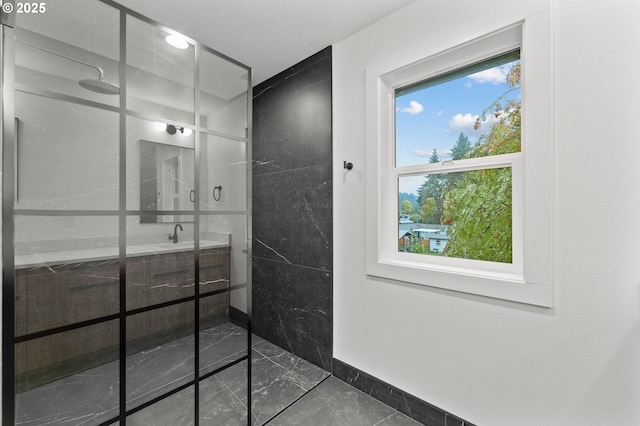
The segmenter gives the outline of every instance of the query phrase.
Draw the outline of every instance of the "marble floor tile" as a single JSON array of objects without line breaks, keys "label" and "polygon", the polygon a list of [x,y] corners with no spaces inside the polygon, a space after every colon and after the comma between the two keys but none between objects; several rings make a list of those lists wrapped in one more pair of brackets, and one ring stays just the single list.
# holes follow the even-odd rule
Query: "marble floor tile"
[{"label": "marble floor tile", "polygon": [[193,387],[189,387],[177,393],[128,417],[126,423],[129,426],[151,426],[166,425],[187,426],[194,425],[194,391]]},{"label": "marble floor tile", "polygon": [[400,412],[396,412],[395,414],[383,420],[374,426],[413,426],[420,425],[422,424]]},{"label": "marble floor tile", "polygon": [[310,363],[290,353],[267,341],[263,341],[254,345],[252,349],[252,403],[253,425],[260,425],[264,424],[327,377],[329,373]]},{"label": "marble floor tile", "polygon": [[200,425],[246,426],[248,416],[246,388],[246,383],[240,385],[239,380],[246,380],[247,375],[246,362],[243,361],[215,375],[204,380],[200,384]]},{"label": "marble floor tile", "polygon": [[[64,378],[16,395],[16,425],[97,425],[110,418],[117,416],[119,409],[119,362],[115,361]],[[127,410],[134,408],[193,379],[194,371],[194,336],[186,336],[147,350],[127,356]],[[201,373],[205,374],[246,355],[248,341],[246,331],[230,323],[225,323],[200,332],[201,354]],[[170,398],[177,400],[188,398],[188,392],[183,391]],[[135,419],[153,418],[147,409]],[[170,401],[165,404],[156,404],[160,413],[164,405],[172,405]],[[192,411],[194,403],[186,404]]]},{"label": "marble floor tile", "polygon": [[[294,402],[327,377],[329,373],[271,343],[256,337],[252,346],[252,424],[258,426],[266,423],[286,407]],[[213,376],[218,384],[236,397],[246,407],[247,396],[246,383],[246,363],[242,362]]]},{"label": "marble floor tile", "polygon": [[[318,426],[414,426],[418,423],[336,378],[320,368],[257,336],[252,336],[252,351],[251,424],[255,426],[267,425],[276,426],[293,425]],[[119,363],[115,361],[22,393],[17,395],[17,425],[97,425],[118,415],[119,379]],[[127,388],[130,408],[185,383],[193,377],[193,336],[188,336],[149,350],[132,355],[127,360],[130,375]],[[249,414],[247,408],[247,361],[242,361],[199,382],[200,425],[246,426]],[[247,337],[246,331],[229,322],[201,332],[201,371],[211,371],[240,358],[246,353]],[[186,426],[194,424],[195,388],[190,386],[173,395],[130,416],[126,424],[140,426]]]},{"label": "marble floor tile", "polygon": [[303,425],[308,426],[396,426],[414,426],[420,424],[379,401],[369,396],[334,377],[329,377],[266,425],[271,426]]},{"label": "marble floor tile", "polygon": [[[64,378],[17,395],[17,425],[96,425],[118,415],[119,379],[119,362],[116,361]],[[329,373],[259,337],[252,335],[252,396],[253,424],[262,425],[325,378]],[[127,409],[134,408],[193,379],[194,369],[193,336],[187,336],[127,357]],[[200,383],[200,419],[202,424],[231,425],[247,425],[247,365],[244,361],[223,370]],[[206,374],[245,356],[248,342],[246,331],[230,322],[200,332],[201,374]],[[193,425],[194,389],[190,387],[131,416],[131,425]]]},{"label": "marble floor tile", "polygon": [[200,332],[200,374],[204,375],[221,367],[231,362],[246,356],[248,343],[247,338],[247,332],[243,329],[229,322],[208,329]]},{"label": "marble floor tile", "polygon": [[126,364],[127,370],[126,374],[127,380],[126,386],[127,394],[127,411],[153,399],[194,379],[194,340],[193,336],[187,336],[169,342],[157,347],[136,353],[127,357]]},{"label": "marble floor tile", "polygon": [[118,362],[112,362],[104,365],[33,389],[16,395],[16,425],[96,425],[116,416],[118,412],[119,390],[119,371]]}]

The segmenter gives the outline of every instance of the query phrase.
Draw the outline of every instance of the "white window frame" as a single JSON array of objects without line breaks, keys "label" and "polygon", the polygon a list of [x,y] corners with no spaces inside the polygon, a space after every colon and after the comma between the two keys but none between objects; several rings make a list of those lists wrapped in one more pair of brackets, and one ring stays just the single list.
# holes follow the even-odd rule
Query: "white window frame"
[{"label": "white window frame", "polygon": [[[553,307],[553,134],[551,12],[547,11],[486,35],[408,64],[389,61],[368,67],[366,73],[367,169],[366,181],[367,199],[367,274],[371,276],[547,307]],[[417,166],[395,167],[395,90],[491,58],[519,48],[521,53],[522,152],[518,153]],[[397,248],[398,224],[397,200],[399,176],[424,175],[425,171],[454,172],[501,166],[512,167],[513,262],[509,264],[398,252]]]}]

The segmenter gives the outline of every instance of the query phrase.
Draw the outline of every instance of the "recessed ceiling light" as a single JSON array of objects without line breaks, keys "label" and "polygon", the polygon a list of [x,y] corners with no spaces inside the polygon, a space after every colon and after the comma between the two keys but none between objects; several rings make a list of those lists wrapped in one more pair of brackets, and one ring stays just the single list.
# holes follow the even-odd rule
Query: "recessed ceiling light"
[{"label": "recessed ceiling light", "polygon": [[186,49],[189,47],[189,43],[182,37],[178,35],[173,34],[169,34],[165,39],[170,45],[179,49]]}]

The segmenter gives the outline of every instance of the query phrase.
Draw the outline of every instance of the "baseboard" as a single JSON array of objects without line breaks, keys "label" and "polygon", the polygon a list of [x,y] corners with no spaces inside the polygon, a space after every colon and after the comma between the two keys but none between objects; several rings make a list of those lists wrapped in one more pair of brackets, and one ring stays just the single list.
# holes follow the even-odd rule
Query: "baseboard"
[{"label": "baseboard", "polygon": [[341,380],[378,400],[421,423],[428,426],[473,426],[473,424],[422,400],[337,359],[333,357],[332,364],[332,371],[333,375]]},{"label": "baseboard", "polygon": [[231,306],[229,308],[229,321],[234,324],[246,330],[248,329],[248,325],[249,321],[247,314]]}]

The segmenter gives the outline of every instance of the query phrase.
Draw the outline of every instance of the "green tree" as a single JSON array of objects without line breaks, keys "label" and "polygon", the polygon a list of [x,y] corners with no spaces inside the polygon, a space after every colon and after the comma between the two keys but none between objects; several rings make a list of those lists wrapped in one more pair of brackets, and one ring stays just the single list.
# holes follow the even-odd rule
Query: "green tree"
[{"label": "green tree", "polygon": [[466,157],[472,150],[472,146],[470,142],[468,137],[462,132],[461,132],[458,137],[451,151],[452,160],[458,160]]},{"label": "green tree", "polygon": [[429,163],[436,163],[440,162],[440,158],[439,157],[436,149],[434,147],[432,154],[429,159]]},{"label": "green tree", "polygon": [[432,197],[428,197],[425,201],[421,208],[422,218],[424,218],[423,223],[433,223],[427,220],[432,217],[438,213],[437,208],[437,201]]},{"label": "green tree", "polygon": [[[439,224],[443,209],[443,190],[445,186],[445,180],[442,174],[434,174],[426,176],[425,180],[418,190],[418,204],[422,210],[422,223]],[[429,214],[425,216],[423,207],[426,204],[430,205],[428,201],[430,198],[436,204],[435,209],[429,209]]]},{"label": "green tree", "polygon": [[413,213],[413,207],[412,203],[408,200],[404,200],[402,201],[401,210],[401,214],[405,214],[409,215],[409,214]]},{"label": "green tree", "polygon": [[[427,176],[424,182],[418,189],[418,205],[422,210],[422,218],[421,222],[426,223],[440,223],[440,217],[442,213],[442,206],[444,182],[440,175],[435,174]],[[429,209],[429,214],[425,215],[423,208],[430,198],[434,200],[436,204],[435,210]],[[435,148],[432,153],[429,159],[429,163],[437,163],[441,161]]]},{"label": "green tree", "polygon": [[[487,120],[488,114],[499,120],[491,126],[491,130],[487,134],[481,136],[473,150],[469,156],[474,157],[512,153],[521,151],[521,102],[517,100],[505,98],[513,91],[519,90],[520,86],[521,70],[520,62],[511,67],[507,77],[508,90],[482,112],[476,121],[474,128],[478,130]],[[506,99],[506,103],[502,103]]]},{"label": "green tree", "polygon": [[417,235],[412,233],[411,240],[411,246],[410,250],[412,253],[423,254],[427,254],[430,252],[429,251],[426,247],[422,246],[421,240],[420,239]]},{"label": "green tree", "polygon": [[[457,160],[467,158],[473,150],[472,146],[467,135],[461,132],[453,146],[451,152],[452,160]],[[459,173],[442,174],[442,179],[444,179],[443,192],[446,193],[454,187],[462,176],[463,175]],[[444,222],[443,218],[440,222]]]},{"label": "green tree", "polygon": [[[451,224],[448,233],[450,238],[444,251],[447,256],[512,263],[512,182],[511,169],[506,167],[465,172],[452,188],[446,190],[443,215]],[[519,88],[520,80],[520,64],[512,66],[507,79],[510,88],[484,111],[476,123],[477,129],[487,121],[487,114],[491,114],[497,120],[486,135],[481,136],[475,146],[468,154],[469,158],[517,152],[521,150],[521,106],[518,100],[505,100],[509,93]]]},{"label": "green tree", "polygon": [[512,205],[511,201],[512,183],[510,168],[496,168],[466,172],[463,177],[451,191],[446,194],[444,215],[453,221],[449,229],[450,238],[445,249],[445,255],[453,257],[511,263],[512,259]]}]

